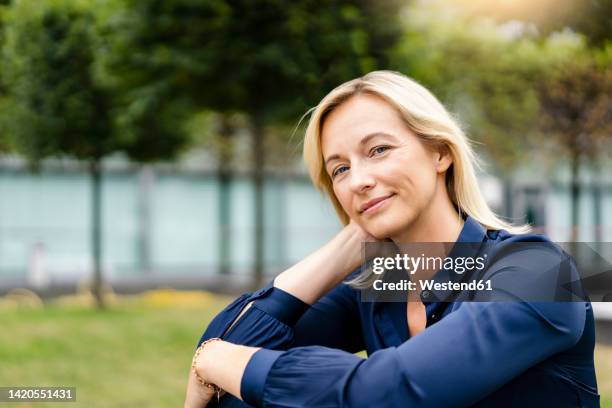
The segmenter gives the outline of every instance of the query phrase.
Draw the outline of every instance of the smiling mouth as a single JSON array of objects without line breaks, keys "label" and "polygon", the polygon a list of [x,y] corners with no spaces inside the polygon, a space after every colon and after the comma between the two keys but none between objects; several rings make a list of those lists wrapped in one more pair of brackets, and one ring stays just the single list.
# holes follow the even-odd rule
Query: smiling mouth
[{"label": "smiling mouth", "polygon": [[360,212],[360,214],[369,214],[374,212],[385,205],[389,200],[391,198],[395,196],[395,194],[391,194],[385,198],[379,201],[378,201],[374,204],[367,207],[367,208]]}]

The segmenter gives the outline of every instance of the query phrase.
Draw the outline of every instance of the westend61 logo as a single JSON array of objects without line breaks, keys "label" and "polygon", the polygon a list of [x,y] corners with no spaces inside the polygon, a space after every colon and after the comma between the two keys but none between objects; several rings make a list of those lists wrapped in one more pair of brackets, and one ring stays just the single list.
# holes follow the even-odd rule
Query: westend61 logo
[{"label": "westend61 logo", "polygon": [[443,269],[452,270],[458,274],[462,274],[466,271],[477,270],[483,270],[485,266],[486,254],[478,257],[448,257],[425,256],[425,254],[416,257],[406,254],[396,254],[395,257],[377,257],[373,258],[372,273],[379,275],[383,273],[387,270],[396,269],[403,270],[411,274],[415,274],[418,270],[438,270]]}]

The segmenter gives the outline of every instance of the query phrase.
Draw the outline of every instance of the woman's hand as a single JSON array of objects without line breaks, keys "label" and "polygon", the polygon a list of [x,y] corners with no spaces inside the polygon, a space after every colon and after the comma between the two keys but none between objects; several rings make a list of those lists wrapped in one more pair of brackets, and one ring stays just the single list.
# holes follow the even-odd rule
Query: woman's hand
[{"label": "woman's hand", "polygon": [[362,264],[362,247],[363,243],[383,242],[385,240],[379,240],[368,232],[360,225],[355,220],[351,219],[349,223],[333,238],[332,242],[336,242],[339,251],[334,252],[335,256],[341,256],[343,259],[350,260],[350,267],[344,270],[343,277]]},{"label": "woman's hand", "polygon": [[354,220],[352,218],[349,223],[344,228],[348,233],[352,235],[360,242],[381,242],[385,240],[379,240],[369,233]]},{"label": "woman's hand", "polygon": [[[353,252],[358,255],[358,265],[361,265],[365,261],[369,261],[378,256],[393,256],[397,248],[391,239],[379,239],[368,232],[355,221],[352,218],[350,221],[341,232],[341,233],[351,238],[347,239],[352,242]],[[370,243],[370,245],[366,246],[365,253],[362,252],[362,243]],[[381,245],[373,245],[377,243]]]}]

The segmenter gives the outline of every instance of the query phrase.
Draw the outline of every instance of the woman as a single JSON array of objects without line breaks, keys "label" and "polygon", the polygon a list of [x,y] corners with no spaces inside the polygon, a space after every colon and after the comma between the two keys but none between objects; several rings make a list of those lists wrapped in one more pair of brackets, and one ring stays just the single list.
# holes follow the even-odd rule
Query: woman
[{"label": "woman", "polygon": [[[526,272],[515,276],[540,276],[542,264],[519,262],[519,254],[496,250],[514,242],[547,241],[544,237],[526,234],[526,229],[505,224],[488,208],[478,188],[474,170],[474,157],[467,139],[447,111],[428,90],[403,75],[387,71],[376,71],[341,85],[325,97],[312,113],[304,143],[304,157],[315,185],[327,193],[345,227],[326,245],[279,275],[263,289],[239,297],[212,321],[200,341],[189,379],[185,407],[205,406],[213,399],[214,391],[202,384],[219,386],[225,394],[221,405],[333,407],[505,407],[592,407],[599,406],[593,362],[594,326],[590,302],[451,302],[441,294],[423,293],[404,302],[360,302],[359,290],[372,278],[372,270],[361,268],[361,242],[391,240],[396,244],[420,242],[483,243],[497,255],[485,274],[503,264],[493,276],[508,277],[507,270]],[[433,280],[456,279],[461,275],[440,269]],[[368,360],[353,354],[366,349]]]}]

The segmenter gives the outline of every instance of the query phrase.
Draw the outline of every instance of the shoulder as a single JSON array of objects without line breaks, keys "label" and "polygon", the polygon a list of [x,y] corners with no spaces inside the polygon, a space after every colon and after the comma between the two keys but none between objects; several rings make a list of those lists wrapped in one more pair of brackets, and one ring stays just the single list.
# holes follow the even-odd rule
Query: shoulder
[{"label": "shoulder", "polygon": [[487,239],[485,242],[483,250],[487,255],[489,268],[496,267],[511,267],[531,269],[535,271],[541,271],[545,267],[550,267],[564,263],[568,263],[568,266],[575,268],[569,254],[556,243],[550,240],[546,235],[540,234],[511,234],[503,229],[499,231],[487,231]]},{"label": "shoulder", "polygon": [[574,259],[559,245],[542,234],[511,234],[505,231],[499,231],[486,242],[482,250],[487,258],[484,279],[490,279],[499,290],[499,295],[514,297],[526,301],[576,301],[587,300],[581,289],[580,275]]}]

